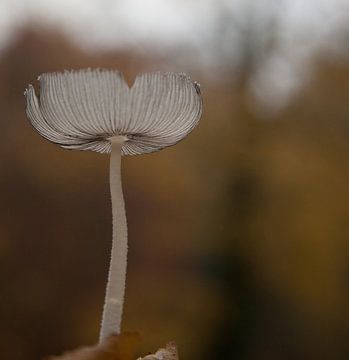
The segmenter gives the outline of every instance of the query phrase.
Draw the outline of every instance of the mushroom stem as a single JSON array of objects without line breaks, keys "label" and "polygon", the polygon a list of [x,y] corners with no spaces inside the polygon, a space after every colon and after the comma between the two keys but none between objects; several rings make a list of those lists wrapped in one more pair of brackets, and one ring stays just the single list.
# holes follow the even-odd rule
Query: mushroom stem
[{"label": "mushroom stem", "polygon": [[110,187],[112,207],[113,238],[112,243],[111,257],[108,278],[105,300],[103,311],[102,322],[100,332],[100,342],[113,333],[120,333],[120,329],[123,310],[127,262],[127,224],[123,194],[122,190],[121,173],[121,149],[123,142],[128,139],[123,136],[116,136],[109,139],[112,145],[110,161]]}]

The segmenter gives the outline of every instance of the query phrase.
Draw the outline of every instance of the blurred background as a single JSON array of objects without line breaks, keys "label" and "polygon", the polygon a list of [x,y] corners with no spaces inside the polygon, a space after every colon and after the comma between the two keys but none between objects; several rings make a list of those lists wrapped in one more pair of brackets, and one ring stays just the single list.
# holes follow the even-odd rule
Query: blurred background
[{"label": "blurred background", "polygon": [[204,113],[198,128],[179,145],[154,154],[123,158],[123,178],[129,227],[129,263],[123,329],[139,331],[142,337],[141,353],[149,353],[173,339],[178,343],[181,360],[249,359],[349,359],[349,353],[349,55],[349,5],[347,0],[59,0],[1,0],[0,5],[0,278],[0,359],[34,360],[97,341],[111,245],[111,214],[108,183],[108,157],[90,152],[66,151],[40,137],[30,126],[25,114],[24,89],[43,72],[90,67],[116,68],[122,71],[130,85],[138,73],[155,70],[185,72],[201,84],[204,101]]}]

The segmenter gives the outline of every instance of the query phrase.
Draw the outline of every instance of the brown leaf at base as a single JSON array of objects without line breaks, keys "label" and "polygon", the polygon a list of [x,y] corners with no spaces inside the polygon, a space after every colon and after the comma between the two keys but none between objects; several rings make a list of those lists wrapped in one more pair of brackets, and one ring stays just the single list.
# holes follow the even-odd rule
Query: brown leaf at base
[{"label": "brown leaf at base", "polygon": [[142,358],[137,359],[140,360],[178,360],[178,353],[176,344],[173,342],[171,342],[166,345],[166,348],[162,348],[160,349],[154,354],[149,355]]},{"label": "brown leaf at base", "polygon": [[66,353],[61,356],[56,356],[50,357],[44,360],[134,360],[136,351],[140,341],[140,336],[136,333],[125,333],[118,335],[112,335],[106,339],[103,343],[94,346],[81,348]]}]

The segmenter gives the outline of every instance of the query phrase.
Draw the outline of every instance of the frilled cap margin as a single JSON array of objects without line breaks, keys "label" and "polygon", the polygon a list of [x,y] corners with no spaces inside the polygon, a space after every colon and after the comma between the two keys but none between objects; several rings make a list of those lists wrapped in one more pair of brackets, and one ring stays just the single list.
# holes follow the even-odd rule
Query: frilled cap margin
[{"label": "frilled cap margin", "polygon": [[199,121],[202,111],[202,101],[199,85],[183,74],[153,72],[139,75],[130,89],[121,73],[113,70],[89,69],[74,71],[66,71],[62,73],[47,73],[39,76],[40,88],[40,95],[38,99],[31,84],[25,92],[27,103],[26,111],[32,125],[46,139],[61,146],[66,149],[89,150],[105,153],[111,152],[111,144],[108,138],[119,135],[126,136],[128,140],[122,146],[122,155],[132,155],[153,152],[175,144],[181,140],[192,131]]}]

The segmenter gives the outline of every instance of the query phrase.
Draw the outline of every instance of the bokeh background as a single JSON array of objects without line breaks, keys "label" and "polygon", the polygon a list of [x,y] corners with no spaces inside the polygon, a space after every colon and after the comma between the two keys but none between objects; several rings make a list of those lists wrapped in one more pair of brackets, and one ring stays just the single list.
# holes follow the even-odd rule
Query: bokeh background
[{"label": "bokeh background", "polygon": [[178,342],[181,360],[349,359],[349,41],[349,5],[347,0],[126,0],[0,0],[0,277],[0,359],[34,360],[97,341],[111,244],[111,214],[108,183],[108,156],[88,152],[66,151],[44,140],[31,127],[26,119],[23,91],[42,72],[89,67],[117,68],[122,71],[130,85],[138,72],[158,70],[185,72],[201,84],[204,101],[204,112],[200,125],[190,136],[176,146],[151,155],[123,158],[123,177],[129,226],[129,264],[123,329],[139,331],[142,337],[141,353],[151,352],[171,340]]}]

